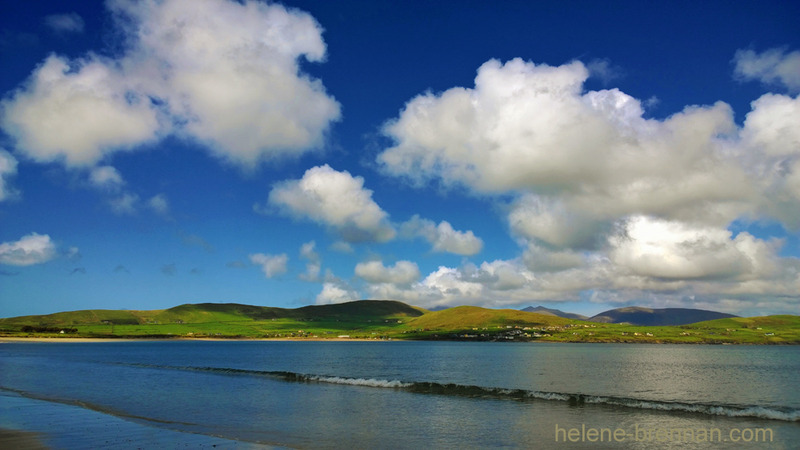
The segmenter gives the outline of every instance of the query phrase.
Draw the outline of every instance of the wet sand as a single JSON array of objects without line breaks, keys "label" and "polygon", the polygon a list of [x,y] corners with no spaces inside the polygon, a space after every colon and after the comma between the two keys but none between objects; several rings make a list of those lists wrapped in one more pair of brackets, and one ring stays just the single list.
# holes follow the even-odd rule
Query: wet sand
[{"label": "wet sand", "polygon": [[277,447],[227,439],[196,433],[183,432],[126,419],[73,405],[24,397],[16,393],[0,390],[0,448],[6,449],[25,450],[53,448],[82,449],[112,448],[117,449],[170,448],[262,449]]},{"label": "wet sand", "polygon": [[41,442],[39,434],[30,432],[7,429],[0,429],[0,448],[7,449],[17,449],[32,450],[47,449],[48,447]]}]

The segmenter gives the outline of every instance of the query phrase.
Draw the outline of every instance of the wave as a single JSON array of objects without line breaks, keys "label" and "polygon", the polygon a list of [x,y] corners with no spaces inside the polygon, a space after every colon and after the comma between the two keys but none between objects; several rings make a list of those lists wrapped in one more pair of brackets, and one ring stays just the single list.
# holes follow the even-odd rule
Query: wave
[{"label": "wave", "polygon": [[313,383],[321,383],[394,389],[419,394],[530,401],[540,400],[565,402],[572,406],[583,406],[592,404],[660,411],[669,411],[741,418],[753,418],[796,422],[800,422],[800,410],[787,407],[773,407],[749,405],[714,404],[706,403],[676,402],[625,397],[515,389],[433,382],[390,380],[370,378],[360,378],[313,374],[307,374],[285,371],[266,371],[230,368],[133,364],[140,367],[206,372],[229,375],[256,376],[268,377],[290,382]]}]

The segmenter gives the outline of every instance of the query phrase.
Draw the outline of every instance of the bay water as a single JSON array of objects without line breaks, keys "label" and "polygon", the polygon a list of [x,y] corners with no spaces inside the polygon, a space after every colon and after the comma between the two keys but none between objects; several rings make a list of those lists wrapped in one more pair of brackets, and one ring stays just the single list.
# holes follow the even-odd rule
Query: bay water
[{"label": "bay water", "polygon": [[132,448],[185,441],[234,448],[265,446],[299,448],[796,448],[800,445],[800,346],[745,346],[430,342],[162,341],[131,341],[88,343],[0,343],[0,427],[44,432],[44,444],[57,448],[96,448],[105,442],[118,448],[121,444],[92,432],[49,432],[46,412],[73,420],[75,428],[91,419],[139,427],[125,442]]}]

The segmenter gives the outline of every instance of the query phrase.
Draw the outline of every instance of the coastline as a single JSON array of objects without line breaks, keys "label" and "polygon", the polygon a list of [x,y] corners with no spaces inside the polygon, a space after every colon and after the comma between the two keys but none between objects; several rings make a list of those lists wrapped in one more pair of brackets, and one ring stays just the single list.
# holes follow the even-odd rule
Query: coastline
[{"label": "coastline", "polygon": [[395,342],[400,340],[389,340],[358,338],[188,338],[184,337],[166,338],[119,338],[115,337],[101,338],[71,337],[22,337],[0,336],[0,343],[91,343],[114,342],[155,342],[178,341],[199,341],[222,342],[276,341],[309,342]]}]

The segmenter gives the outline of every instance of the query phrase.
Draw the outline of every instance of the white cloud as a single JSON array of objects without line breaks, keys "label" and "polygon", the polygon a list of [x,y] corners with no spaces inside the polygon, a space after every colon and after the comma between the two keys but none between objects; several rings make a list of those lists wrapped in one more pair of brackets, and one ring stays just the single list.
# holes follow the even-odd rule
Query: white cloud
[{"label": "white cloud", "polygon": [[[616,89],[582,92],[583,84],[590,73],[582,63],[575,62],[556,67],[537,65],[516,59],[503,64],[492,59],[479,68],[474,88],[452,88],[438,95],[427,93],[410,100],[398,118],[386,124],[383,131],[396,143],[377,156],[385,173],[405,177],[416,183],[437,179],[446,186],[463,185],[480,194],[530,193],[539,196],[538,223],[516,229],[555,245],[584,245],[593,227],[633,213],[657,214],[677,218],[726,223],[740,215],[752,197],[754,187],[749,175],[730,151],[737,130],[730,107],[723,103],[702,107],[692,106],[664,120],[644,119],[641,102]],[[575,222],[562,231],[547,225],[557,218],[573,216],[589,222],[587,227]]]},{"label": "white cloud", "polygon": [[113,212],[118,215],[132,215],[136,214],[139,202],[139,196],[132,193],[124,193],[119,196],[108,201],[112,211]]},{"label": "white cloud", "polygon": [[563,200],[529,194],[523,196],[517,200],[508,214],[508,218],[511,229],[514,233],[523,237],[539,241],[556,248],[591,248],[597,244],[597,234],[608,227],[608,223],[602,219],[583,214],[576,208],[569,208]]},{"label": "white cloud", "polygon": [[0,201],[3,201],[13,197],[15,195],[15,191],[9,186],[9,179],[17,173],[17,160],[8,152],[1,148],[0,149]]},{"label": "white cloud", "polygon": [[315,251],[316,241],[310,241],[301,245],[300,252],[301,258],[307,260],[306,267],[306,273],[300,275],[300,279],[308,281],[314,281],[318,280],[321,269],[321,260],[319,254]]},{"label": "white cloud", "polygon": [[399,284],[409,284],[419,279],[420,275],[419,268],[415,263],[408,261],[399,261],[390,267],[384,266],[381,261],[370,261],[368,262],[360,263],[355,266],[355,274],[366,281],[370,283],[378,284],[382,283]]},{"label": "white cloud", "polygon": [[750,50],[738,50],[734,56],[735,70],[735,75],[746,80],[758,80],[766,84],[782,84],[789,92],[800,92],[800,51],[795,51],[788,53],[778,48],[773,48],[760,53]]},{"label": "white cloud", "polygon": [[289,180],[276,185],[269,194],[269,204],[279,207],[292,216],[309,219],[332,228],[346,241],[351,242],[372,241],[383,242],[393,239],[396,233],[394,229],[388,221],[388,214],[377,205],[372,198],[372,191],[363,188],[364,180],[360,177],[354,177],[348,172],[339,172],[326,165],[308,169],[300,180]]},{"label": "white cloud", "polygon": [[483,246],[483,242],[480,238],[476,237],[472,231],[462,231],[454,230],[451,224],[445,220],[436,225],[433,221],[420,218],[417,214],[408,221],[400,225],[401,233],[408,236],[420,236],[424,238],[433,246],[433,250],[439,252],[447,252],[467,256],[475,255],[480,252]]},{"label": "white cloud", "polygon": [[2,101],[0,124],[16,142],[17,151],[39,162],[62,161],[69,166],[91,166],[112,153],[150,143],[170,133],[205,143],[216,156],[250,170],[262,161],[298,155],[321,146],[330,123],[340,118],[340,104],[327,95],[321,82],[300,71],[299,58],[315,62],[323,61],[326,49],[320,27],[310,15],[281,5],[250,1],[242,3],[225,0],[191,0],[143,1],[113,0],[106,3],[127,44],[122,56],[114,60],[91,54],[73,61],[51,54],[19,88]]},{"label": "white cloud", "polygon": [[684,223],[655,219],[643,216],[631,217],[624,226],[624,232],[611,238],[612,249],[610,253],[611,260],[618,266],[637,275],[663,279],[679,279],[683,280],[702,279],[734,278],[758,272],[770,272],[774,270],[772,256],[775,252],[774,246],[756,239],[750,234],[743,232],[733,238],[731,232],[725,229],[703,226],[691,226]]},{"label": "white cloud", "polygon": [[0,263],[10,265],[21,266],[25,266],[43,263],[53,259],[56,255],[56,247],[48,235],[41,235],[37,233],[31,233],[14,242],[8,242],[0,244]]},{"label": "white cloud", "polygon": [[185,0],[128,2],[122,0],[109,2],[114,14],[133,20],[134,27],[127,29],[134,47],[124,62],[127,67],[142,67],[136,74],[143,87],[166,102],[175,118],[185,122],[181,132],[208,144],[216,156],[245,167],[252,167],[262,160],[298,155],[312,148],[320,147],[329,124],[340,117],[340,105],[327,95],[321,82],[301,72],[297,61],[301,58],[314,62],[323,61],[326,52],[320,25],[306,13],[277,4],[248,1],[241,3],[224,0]]},{"label": "white cloud", "polygon": [[169,214],[169,202],[166,196],[162,193],[163,194],[158,194],[152,197],[147,201],[147,205],[150,209],[159,214],[164,215]]},{"label": "white cloud", "polygon": [[288,256],[285,254],[273,255],[261,253],[249,254],[249,258],[252,264],[260,265],[266,278],[272,278],[287,272],[287,268]]},{"label": "white cloud", "polygon": [[361,299],[357,291],[356,291],[340,280],[331,280],[323,283],[322,291],[316,296],[316,304],[325,304],[342,303]]},{"label": "white cloud", "polygon": [[137,93],[113,62],[93,55],[73,63],[59,56],[51,55],[38,67],[24,85],[0,103],[2,109],[1,124],[5,131],[15,139],[17,151],[38,162],[62,161],[69,166],[93,165],[109,153],[141,144],[155,139],[160,126],[155,112],[145,94]]},{"label": "white cloud", "polygon": [[57,33],[81,33],[84,29],[84,21],[80,15],[74,12],[70,13],[48,15],[44,19],[44,24]]},{"label": "white cloud", "polygon": [[118,189],[125,184],[123,178],[115,168],[111,166],[98,166],[91,169],[89,176],[89,180],[92,185],[98,188],[114,191]]}]

